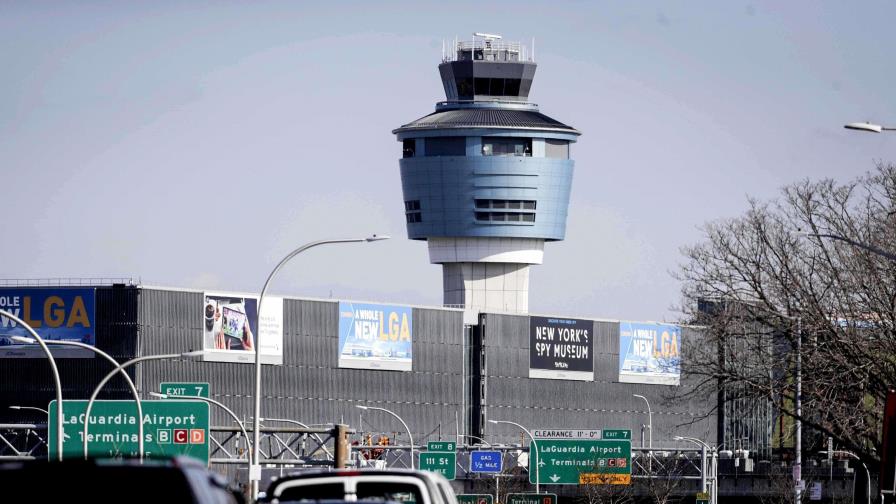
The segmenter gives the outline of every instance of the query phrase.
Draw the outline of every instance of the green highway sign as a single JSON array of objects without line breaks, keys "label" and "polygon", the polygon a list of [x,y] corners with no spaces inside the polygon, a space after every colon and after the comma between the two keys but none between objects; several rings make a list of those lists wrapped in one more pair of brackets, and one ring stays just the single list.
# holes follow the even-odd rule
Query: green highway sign
[{"label": "green highway sign", "polygon": [[442,474],[446,479],[451,480],[456,479],[456,452],[421,452],[419,456],[419,469],[426,470]]},{"label": "green highway sign", "polygon": [[[209,406],[206,402],[183,400],[155,400],[141,402],[143,410],[144,452],[146,458],[168,458],[180,455],[196,458],[208,464],[209,458]],[[94,457],[135,457],[139,455],[139,439],[137,407],[134,401],[124,400],[95,401],[91,410],[90,427],[88,431],[88,454]],[[63,405],[63,456],[69,458],[83,458],[84,418],[88,401],[82,400],[64,400]],[[54,460],[58,457],[56,449],[58,408],[55,400],[49,403],[48,440],[47,444],[49,459]]]},{"label": "green highway sign", "polygon": [[456,451],[456,442],[452,441],[429,441],[427,444],[427,450],[431,452],[452,452]]},{"label": "green highway sign", "polygon": [[614,439],[627,440],[631,440],[631,430],[627,430],[615,429],[617,430],[609,429],[604,429],[602,434],[602,438],[606,440]]},{"label": "green highway sign", "polygon": [[494,504],[494,497],[490,494],[459,494],[456,496],[459,504]]},{"label": "green highway sign", "polygon": [[631,439],[622,440],[560,439],[538,439],[536,449],[530,441],[530,453],[537,454],[530,460],[530,464],[537,464],[537,471],[533,466],[529,471],[530,482],[534,484],[537,473],[540,484],[565,484],[569,485],[588,484],[629,484],[631,477]]},{"label": "green highway sign", "polygon": [[172,396],[195,396],[207,398],[210,398],[210,388],[209,383],[199,382],[162,382],[160,385],[160,393]]},{"label": "green highway sign", "polygon": [[506,497],[505,504],[557,504],[557,498],[556,494],[544,493],[537,494],[535,493],[517,493],[513,494],[508,494]]}]

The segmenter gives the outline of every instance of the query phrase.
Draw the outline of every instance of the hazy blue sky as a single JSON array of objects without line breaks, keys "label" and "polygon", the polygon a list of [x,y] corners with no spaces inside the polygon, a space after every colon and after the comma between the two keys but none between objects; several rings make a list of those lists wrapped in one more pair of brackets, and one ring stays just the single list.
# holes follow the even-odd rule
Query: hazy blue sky
[{"label": "hazy blue sky", "polygon": [[283,271],[272,290],[289,295],[431,304],[441,303],[441,267],[429,264],[425,243],[406,239],[398,165],[401,150],[390,130],[429,113],[444,96],[437,70],[443,40],[483,30],[527,43],[535,37],[538,67],[531,97],[545,113],[584,132],[573,150],[576,168],[566,241],[547,245],[544,265],[532,267],[529,309],[535,313],[649,320],[674,320],[679,287],[669,274],[680,261],[679,247],[700,240],[699,226],[708,220],[739,215],[748,197],[771,198],[782,185],[805,177],[850,179],[872,168],[875,160],[896,161],[896,134],[861,134],[842,129],[843,122],[863,120],[896,124],[894,47],[890,37],[896,6],[891,2],[372,2],[251,2],[179,3],[153,2],[0,2],[0,168],[2,174],[0,278],[125,276],[141,278],[144,284],[257,292],[274,264],[296,245],[319,238],[385,233],[394,239],[376,244],[343,245],[306,252]]}]

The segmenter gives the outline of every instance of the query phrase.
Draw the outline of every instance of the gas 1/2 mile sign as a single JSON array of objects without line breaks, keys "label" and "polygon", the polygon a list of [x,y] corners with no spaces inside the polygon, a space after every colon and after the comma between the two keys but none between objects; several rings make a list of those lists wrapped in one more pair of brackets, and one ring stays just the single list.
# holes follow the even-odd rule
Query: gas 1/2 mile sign
[{"label": "gas 1/2 mile sign", "polygon": [[[603,430],[599,436],[570,439],[536,439],[534,443],[530,443],[530,452],[537,455],[531,460],[536,466],[529,470],[530,482],[535,483],[536,474],[540,484],[629,484],[631,477],[631,436],[629,430]],[[559,429],[547,429],[542,432],[565,432]],[[575,432],[593,432],[579,430]]]},{"label": "gas 1/2 mile sign", "polygon": [[[190,456],[209,464],[209,442],[208,438],[209,412],[208,403],[200,401],[178,400],[142,401],[144,437],[144,455],[148,458],[168,458],[178,455]],[[88,433],[88,454],[94,457],[124,457],[137,456],[139,452],[139,437],[137,408],[134,401],[103,400],[94,402],[91,411]],[[84,426],[87,400],[64,400],[62,410],[64,435],[63,444],[63,456],[69,458],[83,458]],[[49,460],[54,460],[58,457],[56,449],[58,408],[55,400],[49,404],[48,441]]]}]

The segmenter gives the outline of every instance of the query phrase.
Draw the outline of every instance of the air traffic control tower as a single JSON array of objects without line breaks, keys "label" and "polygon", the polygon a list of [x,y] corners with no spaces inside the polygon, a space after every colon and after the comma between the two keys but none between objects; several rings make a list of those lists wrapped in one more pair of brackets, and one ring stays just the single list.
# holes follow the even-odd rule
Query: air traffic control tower
[{"label": "air traffic control tower", "polygon": [[533,50],[529,55],[521,44],[504,42],[500,36],[476,33],[472,41],[455,42],[454,50],[444,54],[439,69],[447,100],[436,104],[436,111],[393,130],[404,149],[400,165],[408,238],[427,241],[431,263],[443,265],[444,304],[462,306],[470,310],[528,312],[529,265],[543,263],[544,243],[564,239],[574,163],[570,156],[570,146],[581,132],[541,113],[536,104],[527,102],[536,68]]}]

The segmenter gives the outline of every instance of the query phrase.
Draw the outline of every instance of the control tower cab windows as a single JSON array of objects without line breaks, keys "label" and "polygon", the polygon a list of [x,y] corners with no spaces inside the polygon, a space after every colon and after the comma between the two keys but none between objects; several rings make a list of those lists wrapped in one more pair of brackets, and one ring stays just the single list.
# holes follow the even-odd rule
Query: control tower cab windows
[{"label": "control tower cab windows", "polygon": [[466,156],[466,137],[431,137],[425,139],[425,155],[429,157],[436,156]]},{"label": "control tower cab windows", "polygon": [[422,217],[420,204],[420,200],[410,200],[404,202],[406,213],[406,219],[407,223],[417,223],[422,222]]},{"label": "control tower cab windows", "polygon": [[404,139],[402,145],[403,143],[403,158],[415,157],[416,147],[416,139]]},{"label": "control tower cab windows", "polygon": [[482,156],[532,156],[532,138],[518,138],[510,137],[506,138],[498,137],[482,137]]},{"label": "control tower cab windows", "polygon": [[569,159],[569,142],[565,140],[545,139],[545,157],[548,158]]}]

